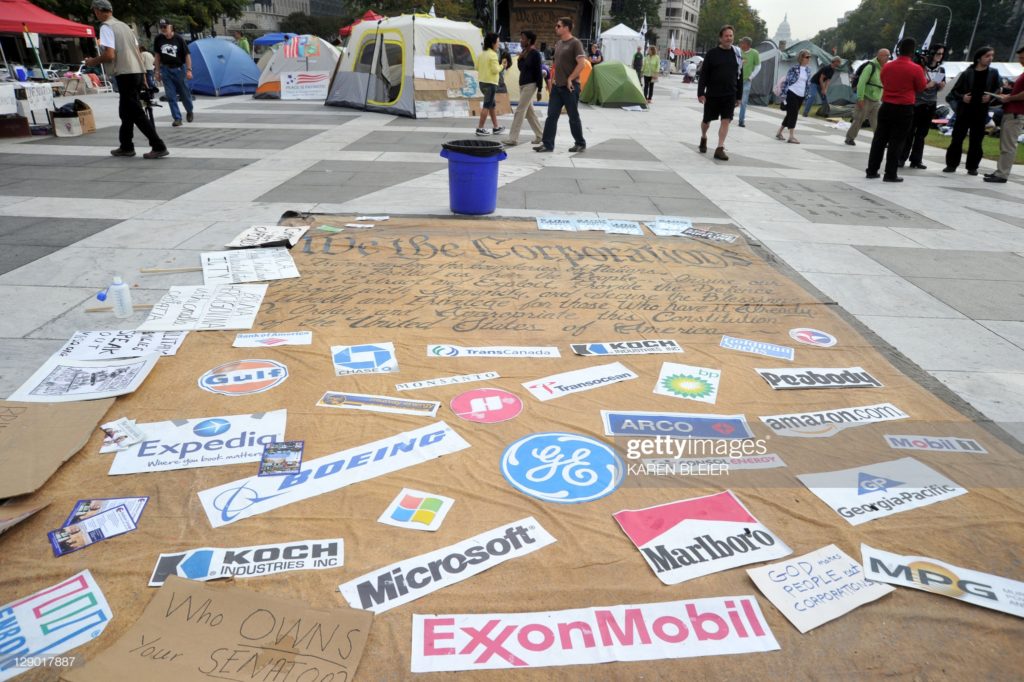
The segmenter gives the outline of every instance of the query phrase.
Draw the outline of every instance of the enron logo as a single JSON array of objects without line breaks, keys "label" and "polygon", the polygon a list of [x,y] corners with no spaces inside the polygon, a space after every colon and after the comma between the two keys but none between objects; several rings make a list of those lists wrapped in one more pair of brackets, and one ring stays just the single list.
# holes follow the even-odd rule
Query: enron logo
[{"label": "enron logo", "polygon": [[275,361],[262,359],[248,359],[226,363],[212,369],[200,377],[198,381],[199,387],[207,391],[223,395],[234,396],[248,395],[266,391],[284,382],[288,376],[288,370],[286,366]]}]

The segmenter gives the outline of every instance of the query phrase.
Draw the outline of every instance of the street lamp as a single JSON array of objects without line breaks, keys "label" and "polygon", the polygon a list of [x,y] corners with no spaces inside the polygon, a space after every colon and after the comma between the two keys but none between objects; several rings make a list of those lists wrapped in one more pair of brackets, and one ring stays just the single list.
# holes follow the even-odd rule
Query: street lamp
[{"label": "street lamp", "polygon": [[978,0],[978,10],[975,21],[970,40],[967,47],[964,52],[964,59],[966,61],[972,47],[976,32],[979,23],[982,10],[982,4],[981,0]]},{"label": "street lamp", "polygon": [[945,8],[949,13],[949,18],[947,22],[947,26],[943,43],[948,48],[948,39],[952,18],[952,10],[949,6],[935,3],[925,2],[922,0],[917,0],[915,6],[925,5]]}]

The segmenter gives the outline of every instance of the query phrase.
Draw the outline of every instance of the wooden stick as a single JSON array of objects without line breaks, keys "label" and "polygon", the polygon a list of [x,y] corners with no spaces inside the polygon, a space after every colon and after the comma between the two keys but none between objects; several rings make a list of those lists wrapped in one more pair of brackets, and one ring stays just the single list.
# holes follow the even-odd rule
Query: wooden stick
[{"label": "wooden stick", "polygon": [[172,273],[195,272],[202,272],[202,267],[183,267],[181,268],[140,268],[139,272],[143,274],[159,274]]},{"label": "wooden stick", "polygon": [[[89,313],[108,312],[113,312],[113,306],[102,306],[100,307],[86,308],[85,312]],[[135,304],[132,309],[143,310],[147,310],[152,308],[154,304]]]}]

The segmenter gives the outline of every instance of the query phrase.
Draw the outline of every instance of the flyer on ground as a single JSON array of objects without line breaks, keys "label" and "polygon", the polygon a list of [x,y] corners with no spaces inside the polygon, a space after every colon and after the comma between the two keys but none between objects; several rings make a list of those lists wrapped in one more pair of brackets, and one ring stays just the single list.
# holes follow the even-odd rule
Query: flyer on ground
[{"label": "flyer on ground", "polygon": [[205,286],[238,284],[294,278],[301,276],[288,249],[283,247],[250,249],[226,251],[205,252],[200,254],[200,258]]},{"label": "flyer on ground", "polygon": [[115,508],[121,506],[126,508],[133,522],[137,525],[150,498],[146,496],[141,497],[105,498],[80,499],[76,502],[67,518],[61,526],[67,526]]},{"label": "flyer on ground", "polygon": [[620,511],[612,515],[627,536],[639,550],[659,579],[666,585],[672,585],[734,567],[780,558],[791,554],[792,550],[779,538],[755,518],[730,490],[719,493],[635,510]]},{"label": "flyer on ground", "polygon": [[263,476],[290,475],[300,472],[304,448],[304,441],[283,441],[265,444],[259,468],[258,475]]},{"label": "flyer on ground", "polygon": [[135,421],[124,417],[114,421],[103,424],[99,427],[104,434],[104,439],[99,453],[109,453],[125,449],[140,442],[146,438],[145,434],[137,425]]},{"label": "flyer on ground", "polygon": [[135,530],[136,526],[126,506],[122,505],[83,519],[70,525],[51,531],[47,535],[55,556],[59,557],[82,549],[88,546],[119,535]]},{"label": "flyer on ground", "polygon": [[256,225],[245,229],[224,246],[228,248],[246,248],[284,246],[290,248],[296,244],[301,237],[310,228],[306,225],[296,226],[264,225]]},{"label": "flyer on ground", "polygon": [[138,358],[86,361],[66,360],[53,355],[7,399],[11,401],[30,402],[68,402],[115,397],[134,392],[144,381],[161,356],[152,354]]}]

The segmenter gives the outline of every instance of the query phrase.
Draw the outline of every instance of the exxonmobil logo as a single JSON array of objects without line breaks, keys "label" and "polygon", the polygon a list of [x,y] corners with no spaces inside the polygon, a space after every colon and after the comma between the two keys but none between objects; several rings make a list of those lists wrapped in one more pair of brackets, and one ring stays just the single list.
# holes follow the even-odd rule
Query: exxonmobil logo
[{"label": "exxonmobil logo", "polygon": [[230,396],[249,395],[266,391],[284,382],[288,376],[288,370],[286,366],[275,361],[263,359],[247,359],[225,363],[210,370],[200,377],[198,381],[199,387],[210,392]]}]

